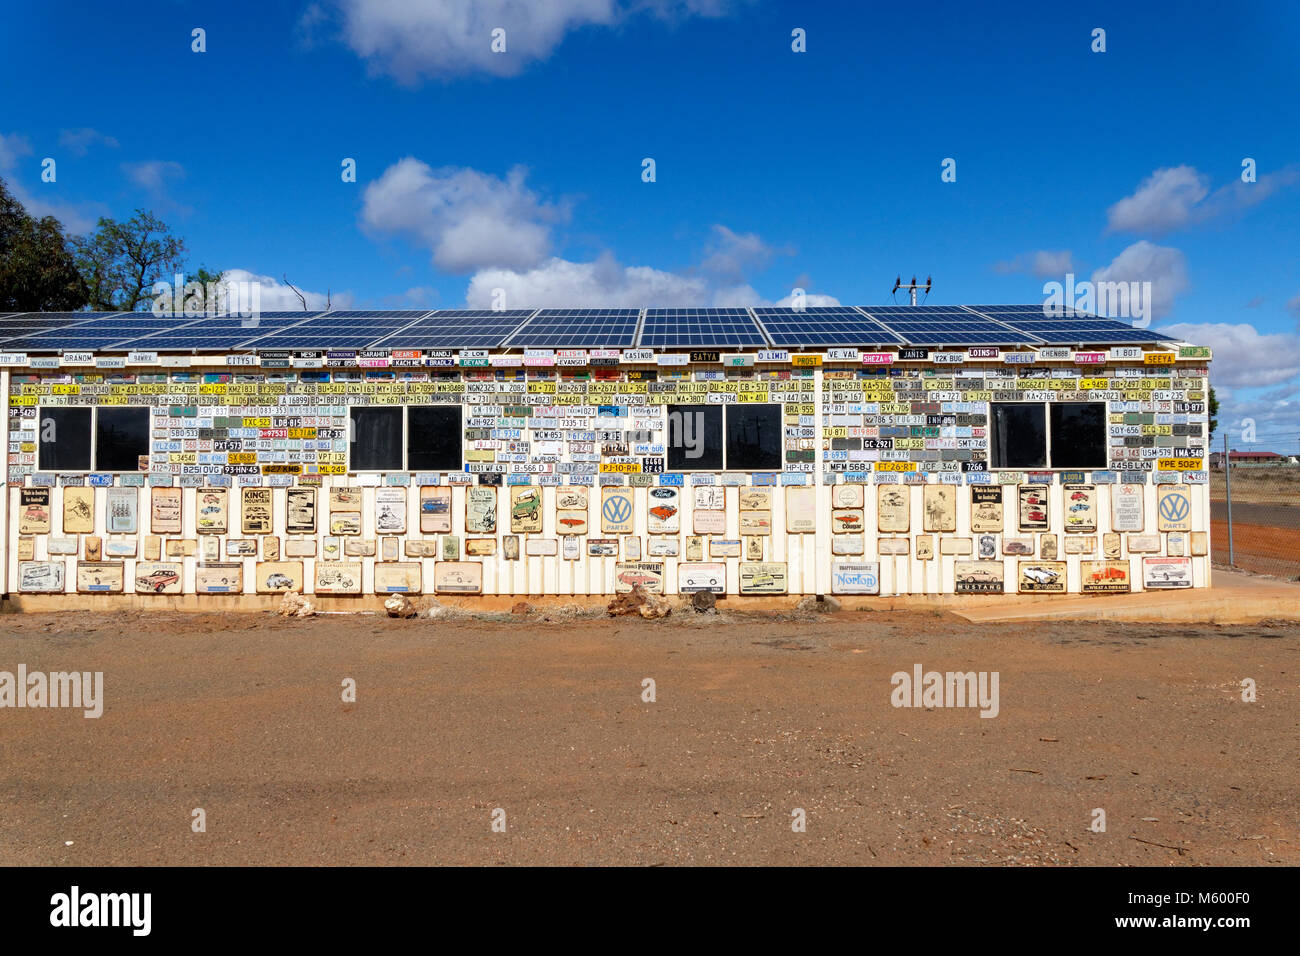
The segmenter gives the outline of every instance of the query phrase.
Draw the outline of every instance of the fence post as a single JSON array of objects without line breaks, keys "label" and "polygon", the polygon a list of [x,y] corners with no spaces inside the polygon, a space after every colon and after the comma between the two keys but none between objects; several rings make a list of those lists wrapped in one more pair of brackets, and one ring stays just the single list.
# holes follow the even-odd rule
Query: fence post
[{"label": "fence post", "polygon": [[1227,520],[1229,551],[1229,565],[1235,567],[1235,556],[1233,536],[1231,485],[1230,473],[1231,469],[1228,442],[1228,436],[1225,431],[1224,438],[1224,460]]}]

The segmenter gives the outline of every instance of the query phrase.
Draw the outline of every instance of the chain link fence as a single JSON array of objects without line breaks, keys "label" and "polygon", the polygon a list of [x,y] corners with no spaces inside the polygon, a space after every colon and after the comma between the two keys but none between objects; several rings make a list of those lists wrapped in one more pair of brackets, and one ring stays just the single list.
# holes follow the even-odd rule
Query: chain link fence
[{"label": "chain link fence", "polygon": [[1212,558],[1216,564],[1229,565],[1253,572],[1291,579],[1300,578],[1300,465],[1284,460],[1281,464],[1257,464],[1220,461],[1210,472]]}]

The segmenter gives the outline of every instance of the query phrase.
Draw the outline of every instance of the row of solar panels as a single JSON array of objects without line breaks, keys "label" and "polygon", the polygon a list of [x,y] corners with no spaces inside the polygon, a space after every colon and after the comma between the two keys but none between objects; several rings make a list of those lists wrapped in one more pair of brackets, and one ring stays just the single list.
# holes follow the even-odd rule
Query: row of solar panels
[{"label": "row of solar panels", "polygon": [[1134,344],[1172,341],[1169,337],[1126,322],[1081,312],[1047,316],[1042,306],[1006,305],[998,306],[896,306],[780,308],[597,309],[267,312],[252,318],[221,316],[159,318],[149,313],[0,313],[0,352],[76,351],[255,351],[289,349],[474,349],[701,348],[934,347]]}]

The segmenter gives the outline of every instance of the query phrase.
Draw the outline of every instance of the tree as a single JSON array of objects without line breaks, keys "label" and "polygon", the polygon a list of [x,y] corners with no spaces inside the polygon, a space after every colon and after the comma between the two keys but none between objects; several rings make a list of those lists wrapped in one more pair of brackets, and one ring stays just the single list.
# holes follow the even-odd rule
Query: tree
[{"label": "tree", "polygon": [[75,240],[77,265],[88,288],[91,308],[101,311],[132,311],[153,299],[153,287],[156,282],[171,282],[174,274],[181,270],[186,247],[183,240],[171,235],[166,225],[151,213],[138,209],[129,221],[120,223],[110,218],[100,218],[95,233]]},{"label": "tree", "polygon": [[1218,429],[1218,423],[1217,416],[1219,409],[1219,403],[1213,386],[1210,386],[1208,396],[1209,426],[1209,433],[1211,437]]},{"label": "tree", "polygon": [[31,217],[0,179],[0,311],[73,311],[84,307],[88,300],[88,290],[77,269],[69,243],[58,220],[50,216],[37,220]]}]

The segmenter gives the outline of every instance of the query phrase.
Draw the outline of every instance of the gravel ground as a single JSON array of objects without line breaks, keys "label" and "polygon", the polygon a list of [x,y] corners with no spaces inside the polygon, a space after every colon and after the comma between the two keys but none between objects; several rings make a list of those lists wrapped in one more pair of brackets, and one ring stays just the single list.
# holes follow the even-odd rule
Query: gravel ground
[{"label": "gravel ground", "polygon": [[[0,618],[0,671],[104,671],[106,704],[99,720],[71,710],[0,709],[0,865],[230,864],[994,864],[1300,864],[1299,625],[1281,623],[1232,628],[1109,624],[979,625],[942,613],[682,614],[653,622],[553,613],[439,621],[337,615],[289,621],[269,614],[226,615],[134,612],[12,615]],[[927,670],[998,671],[1000,713],[990,720],[969,708],[894,708],[890,676],[917,664]],[[1258,702],[1241,702],[1242,678],[1257,681]],[[192,809],[206,811],[206,833],[191,832]],[[1094,807],[1106,811],[1106,833],[1091,832]],[[806,833],[791,830],[796,807],[806,814]],[[340,699],[347,678],[356,681],[356,702]],[[646,677],[655,681],[655,702],[641,700]],[[505,811],[505,833],[491,829],[495,809]]]}]

